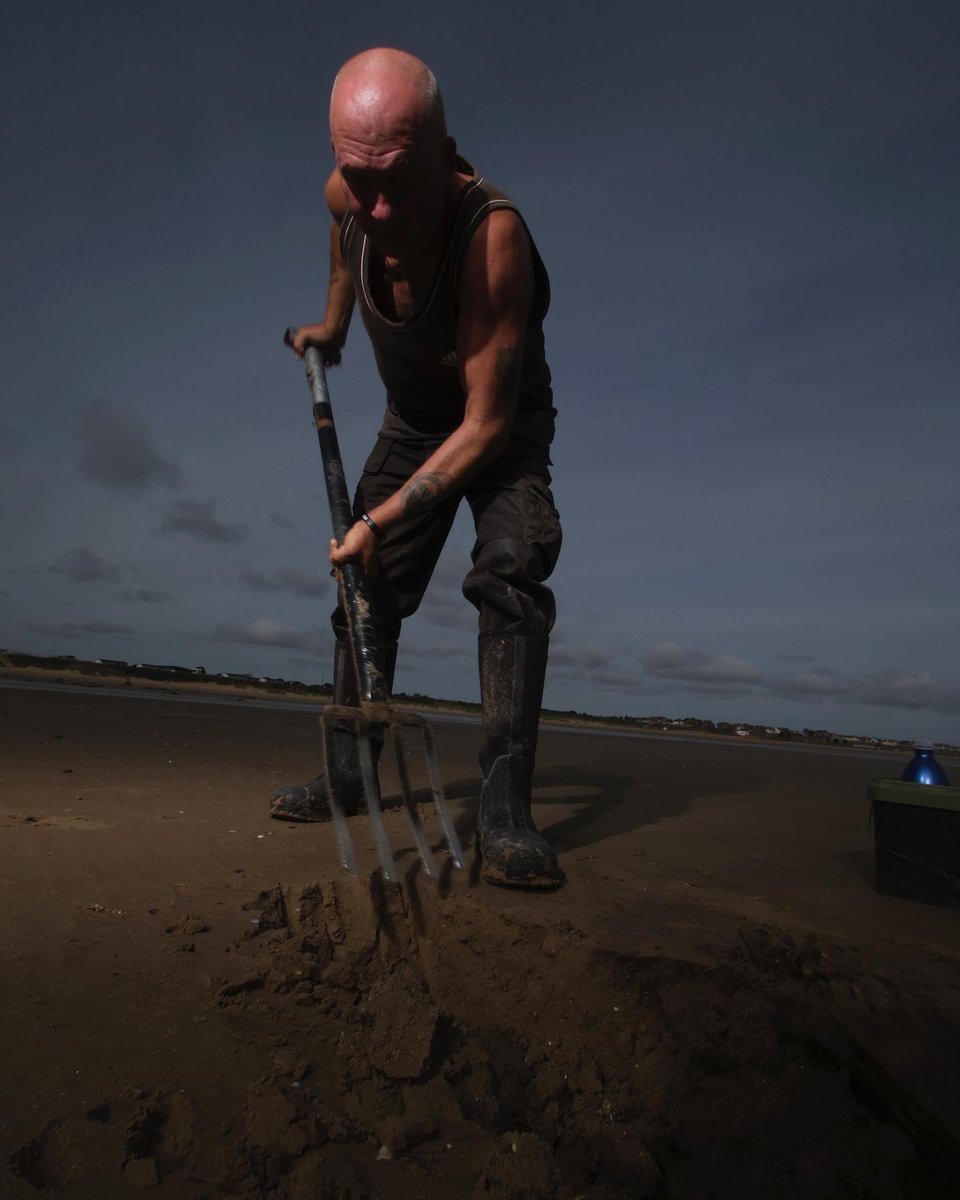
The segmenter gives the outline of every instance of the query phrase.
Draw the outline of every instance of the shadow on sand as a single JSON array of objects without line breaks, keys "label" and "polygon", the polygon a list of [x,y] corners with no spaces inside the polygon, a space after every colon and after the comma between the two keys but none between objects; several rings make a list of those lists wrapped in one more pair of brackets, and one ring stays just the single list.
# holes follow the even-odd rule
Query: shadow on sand
[{"label": "shadow on sand", "polygon": [[[533,816],[543,834],[559,852],[568,852],[687,813],[693,802],[724,796],[744,795],[756,790],[761,784],[760,775],[738,768],[720,770],[694,767],[667,776],[657,771],[656,784],[640,782],[634,775],[599,771],[588,765],[581,768],[554,765],[537,770],[534,781]],[[476,778],[450,780],[444,785],[447,798],[456,804],[455,827],[467,854],[472,847],[479,803],[480,781]],[[542,812],[544,804],[571,809],[570,814],[546,821]],[[384,796],[384,807],[392,809],[403,804],[399,794]],[[432,795],[425,789],[415,791],[416,802],[430,805]]]}]

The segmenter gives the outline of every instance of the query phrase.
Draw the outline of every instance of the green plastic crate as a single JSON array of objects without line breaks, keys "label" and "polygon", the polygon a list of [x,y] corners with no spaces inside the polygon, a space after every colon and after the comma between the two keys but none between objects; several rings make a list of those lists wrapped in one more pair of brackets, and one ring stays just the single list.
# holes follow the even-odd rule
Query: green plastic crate
[{"label": "green plastic crate", "polygon": [[960,787],[939,787],[878,778],[868,786],[874,831],[876,867],[876,884],[878,891],[960,911]]}]

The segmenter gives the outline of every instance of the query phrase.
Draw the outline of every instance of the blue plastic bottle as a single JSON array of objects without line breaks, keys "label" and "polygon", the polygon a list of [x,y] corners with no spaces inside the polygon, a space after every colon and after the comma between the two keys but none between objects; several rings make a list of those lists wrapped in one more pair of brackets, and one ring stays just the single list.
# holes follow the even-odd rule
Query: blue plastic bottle
[{"label": "blue plastic bottle", "polygon": [[915,742],[914,747],[915,752],[913,757],[901,774],[900,780],[919,784],[938,786],[949,786],[948,777],[933,755],[931,742]]}]

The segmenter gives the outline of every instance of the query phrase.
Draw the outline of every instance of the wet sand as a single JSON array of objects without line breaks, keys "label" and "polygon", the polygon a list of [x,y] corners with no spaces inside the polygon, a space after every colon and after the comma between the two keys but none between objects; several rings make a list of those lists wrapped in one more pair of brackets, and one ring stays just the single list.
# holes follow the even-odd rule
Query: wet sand
[{"label": "wet sand", "polygon": [[[871,777],[895,773],[889,757],[543,730],[535,790],[537,822],[557,848],[570,882],[556,894],[529,896],[480,884],[474,863],[433,883],[420,872],[403,812],[386,815],[403,880],[396,888],[378,880],[367,818],[351,821],[363,869],[355,881],[338,868],[332,829],[271,821],[265,802],[276,786],[314,774],[319,746],[315,713],[291,709],[0,687],[0,894],[4,914],[0,979],[0,1196],[221,1198],[231,1196],[525,1200],[632,1197],[910,1197],[952,1197],[960,1169],[960,914],[875,893],[866,789]],[[470,842],[478,794],[476,725],[436,722],[442,771],[465,844]],[[385,770],[384,796],[396,804],[396,774]]]}]

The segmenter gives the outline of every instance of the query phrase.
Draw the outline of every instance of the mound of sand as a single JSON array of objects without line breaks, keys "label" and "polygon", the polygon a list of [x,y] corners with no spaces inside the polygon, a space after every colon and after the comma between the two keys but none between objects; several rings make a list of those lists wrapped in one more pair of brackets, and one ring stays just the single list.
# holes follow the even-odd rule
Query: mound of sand
[{"label": "mound of sand", "polygon": [[[475,1200],[612,1200],[616,1197],[741,1197],[941,1196],[921,1118],[885,1086],[883,1071],[853,1043],[835,1013],[842,1002],[889,1007],[891,986],[869,976],[855,957],[810,940],[800,946],[774,929],[744,925],[739,949],[712,968],[666,958],[632,958],[601,950],[568,922],[545,927],[491,911],[476,899],[384,884],[373,880],[326,879],[290,894],[278,885],[245,905],[252,928],[233,945],[231,976],[209,981],[210,1018],[227,1021],[237,1039],[262,1047],[264,1071],[248,1085],[241,1112],[199,1113],[188,1094],[156,1088],[106,1097],[83,1115],[59,1114],[11,1157],[11,1174],[38,1189],[103,1188],[109,1179],[182,1197],[274,1196],[281,1200],[471,1197]],[[197,937],[208,927],[192,914],[167,931],[177,937]]]}]

